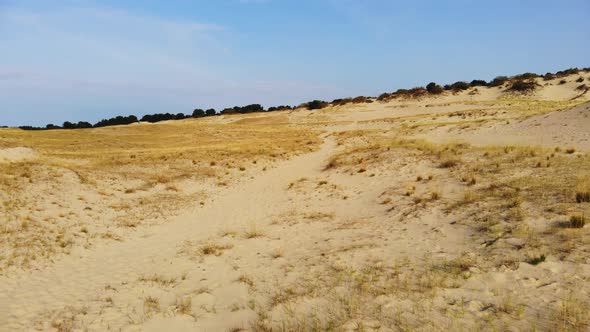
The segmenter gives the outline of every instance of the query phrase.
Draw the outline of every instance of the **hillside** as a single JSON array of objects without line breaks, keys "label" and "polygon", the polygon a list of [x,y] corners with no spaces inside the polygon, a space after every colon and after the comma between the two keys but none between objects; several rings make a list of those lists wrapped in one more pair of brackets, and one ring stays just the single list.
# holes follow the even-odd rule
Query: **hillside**
[{"label": "hillside", "polygon": [[519,330],[586,331],[590,326],[590,93],[580,85],[590,85],[590,71],[551,79],[533,78],[534,90],[510,91],[511,83],[443,91],[439,94],[400,95],[309,110],[302,107],[291,110],[224,115],[201,118],[86,129],[31,131],[0,128],[0,330],[252,331],[298,331],[317,330],[360,331]]}]

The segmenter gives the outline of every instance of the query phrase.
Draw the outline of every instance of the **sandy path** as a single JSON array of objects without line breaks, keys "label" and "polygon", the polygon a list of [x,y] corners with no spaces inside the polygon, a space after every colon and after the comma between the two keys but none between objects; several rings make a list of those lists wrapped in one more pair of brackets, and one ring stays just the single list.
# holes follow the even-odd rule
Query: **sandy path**
[{"label": "sandy path", "polygon": [[293,205],[284,194],[285,189],[289,182],[301,177],[320,172],[324,162],[336,145],[331,141],[326,141],[318,151],[297,157],[278,165],[261,176],[244,182],[236,187],[229,188],[223,196],[209,203],[204,207],[176,218],[168,223],[152,227],[143,235],[139,232],[132,238],[119,242],[107,242],[71,255],[42,270],[34,271],[26,271],[0,278],[0,329],[8,331],[26,328],[30,322],[42,312],[70,305],[79,305],[95,299],[98,291],[108,285],[121,283],[141,275],[152,274],[178,261],[178,245],[188,239],[194,241],[205,240],[218,233],[222,228],[230,226],[235,229],[242,229],[253,223],[264,225],[268,223],[271,216],[286,210],[293,209]]}]

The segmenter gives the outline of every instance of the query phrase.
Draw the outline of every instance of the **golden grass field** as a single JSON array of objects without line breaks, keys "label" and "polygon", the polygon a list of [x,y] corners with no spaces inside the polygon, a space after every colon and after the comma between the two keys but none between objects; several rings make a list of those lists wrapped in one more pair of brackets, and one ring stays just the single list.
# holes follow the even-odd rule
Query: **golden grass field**
[{"label": "golden grass field", "polygon": [[579,77],[590,80],[588,72],[567,77],[567,83],[539,80],[539,89],[525,96],[507,92],[505,87],[481,87],[435,96],[351,104],[310,111],[303,109],[81,130],[26,131],[0,128],[0,295],[0,330],[101,331],[105,330],[154,331],[169,330],[210,331],[589,331],[590,319],[590,96],[576,89]]}]

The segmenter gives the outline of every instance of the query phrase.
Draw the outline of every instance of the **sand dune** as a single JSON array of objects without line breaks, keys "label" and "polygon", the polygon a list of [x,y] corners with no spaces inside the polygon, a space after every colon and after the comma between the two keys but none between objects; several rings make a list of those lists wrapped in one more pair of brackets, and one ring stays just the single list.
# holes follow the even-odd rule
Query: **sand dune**
[{"label": "sand dune", "polygon": [[292,331],[325,330],[348,331],[530,330],[583,331],[590,327],[590,236],[587,218],[590,214],[589,97],[576,90],[578,74],[564,83],[538,80],[539,88],[532,94],[516,95],[501,88],[481,88],[429,97],[396,99],[332,107],[315,111],[297,110],[87,130],[23,133],[15,129],[0,130],[0,152],[2,213],[0,275],[0,330],[107,331]]}]

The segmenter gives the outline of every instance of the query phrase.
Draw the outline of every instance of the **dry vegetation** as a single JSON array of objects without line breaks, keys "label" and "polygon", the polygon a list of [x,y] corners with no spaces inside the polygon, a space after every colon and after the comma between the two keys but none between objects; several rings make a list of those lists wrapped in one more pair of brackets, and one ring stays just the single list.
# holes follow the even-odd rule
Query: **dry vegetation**
[{"label": "dry vegetation", "polygon": [[[36,307],[37,295],[26,292],[2,299],[21,309],[8,322],[16,329],[153,329],[253,331],[587,331],[590,327],[590,145],[587,138],[588,104],[567,111],[590,98],[576,90],[578,76],[588,79],[587,71],[571,77],[522,77],[523,86],[505,80],[489,87],[481,86],[437,91],[435,96],[420,88],[376,98],[344,99],[319,110],[298,110],[87,130],[32,132],[0,129],[0,148],[31,147],[35,155],[0,164],[0,191],[2,216],[0,269],[7,288],[18,283],[48,290],[48,294],[68,293],[72,301],[53,294],[41,299],[35,310],[23,310],[24,306]],[[74,269],[65,271],[44,269],[50,258]],[[58,276],[71,284],[67,290],[51,281]],[[76,250],[96,260],[64,255]],[[87,265],[77,270],[76,259]],[[182,211],[186,217],[170,218]]]},{"label": "dry vegetation", "polygon": [[119,234],[145,223],[154,223],[181,212],[184,208],[204,204],[210,192],[215,192],[216,187],[238,181],[249,174],[262,171],[277,161],[315,149],[319,142],[316,134],[307,130],[275,125],[223,125],[202,121],[187,120],[153,125],[135,125],[86,130],[54,131],[27,131],[8,129],[0,131],[0,147],[27,147],[33,149],[37,155],[33,158],[10,163],[0,163],[0,215],[3,221],[0,227],[0,273],[11,267],[29,266],[31,262],[53,257],[56,253],[69,253],[74,246],[90,246],[96,239],[117,238]]}]

